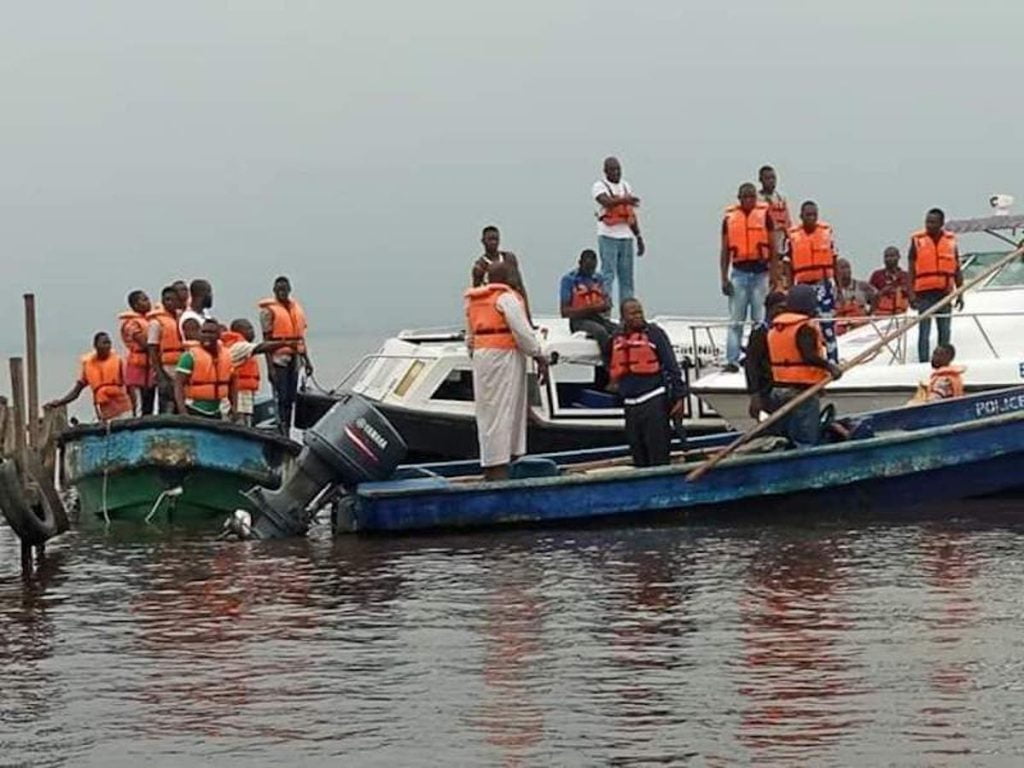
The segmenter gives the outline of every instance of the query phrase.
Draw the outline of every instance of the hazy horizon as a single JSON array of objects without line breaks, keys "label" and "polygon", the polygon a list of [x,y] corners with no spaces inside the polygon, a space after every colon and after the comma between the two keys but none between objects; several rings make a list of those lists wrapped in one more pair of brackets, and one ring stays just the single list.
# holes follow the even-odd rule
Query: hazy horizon
[{"label": "hazy horizon", "polygon": [[720,211],[763,162],[775,165],[791,205],[813,197],[861,278],[876,267],[886,244],[904,245],[928,208],[938,205],[955,217],[985,214],[990,193],[1015,193],[1024,211],[1021,157],[1007,151],[1024,121],[1024,107],[1008,95],[1021,69],[1016,33],[1024,11],[1017,2],[941,6],[919,0],[828,5],[654,1],[629,6],[597,0],[495,5],[465,2],[355,6],[325,3],[143,4],[114,0],[53,8],[40,4],[11,4],[2,30],[5,168],[0,180],[6,251],[2,300],[18,308],[0,334],[0,352],[21,352],[21,293],[37,292],[42,345],[48,351],[87,349],[94,329],[111,328],[129,290],[140,286],[153,295],[172,278],[208,277],[214,284],[218,316],[250,315],[278,272],[289,274],[319,334],[385,333],[401,327],[455,323],[482,225],[499,224],[505,247],[519,254],[536,310],[554,312],[558,278],[595,239],[590,191],[606,155],[617,155],[639,197],[649,253],[638,265],[638,291],[652,313],[722,314],[716,264]]}]

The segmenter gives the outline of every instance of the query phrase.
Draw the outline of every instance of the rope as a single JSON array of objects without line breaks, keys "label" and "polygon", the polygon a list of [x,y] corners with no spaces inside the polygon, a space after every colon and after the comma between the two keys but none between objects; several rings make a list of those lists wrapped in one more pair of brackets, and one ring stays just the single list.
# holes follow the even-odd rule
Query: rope
[{"label": "rope", "polygon": [[110,440],[111,432],[111,423],[109,419],[105,422],[106,432],[104,466],[102,485],[102,510],[105,522],[105,526],[109,527],[111,521],[109,517],[107,502],[107,493],[109,473]]}]

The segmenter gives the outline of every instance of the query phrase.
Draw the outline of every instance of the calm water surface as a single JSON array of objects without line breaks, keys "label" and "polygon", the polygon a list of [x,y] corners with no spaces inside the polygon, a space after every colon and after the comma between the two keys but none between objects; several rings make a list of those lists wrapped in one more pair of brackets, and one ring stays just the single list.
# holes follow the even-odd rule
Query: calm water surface
[{"label": "calm water surface", "polygon": [[677,764],[712,765],[1016,765],[1023,759],[1024,525],[1012,522],[1021,502],[1001,501],[950,508],[946,521],[800,523],[519,531],[419,537],[331,539],[323,529],[307,540],[265,544],[213,542],[197,533],[147,537],[137,531],[74,532],[54,546],[38,579],[22,584],[11,531],[0,531],[0,764],[57,765],[589,765]]}]

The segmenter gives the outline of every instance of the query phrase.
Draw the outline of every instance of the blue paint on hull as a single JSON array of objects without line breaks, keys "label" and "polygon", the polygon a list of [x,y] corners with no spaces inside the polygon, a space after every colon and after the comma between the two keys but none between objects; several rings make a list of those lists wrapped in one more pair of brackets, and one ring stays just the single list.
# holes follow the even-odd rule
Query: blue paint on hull
[{"label": "blue paint on hull", "polygon": [[404,488],[402,482],[361,485],[351,503],[351,528],[358,531],[390,531],[597,519],[630,515],[661,515],[667,510],[691,510],[694,515],[744,507],[749,511],[781,501],[790,506],[807,501],[827,510],[838,501],[858,500],[866,508],[889,508],[1005,491],[1024,486],[1020,468],[1024,453],[1024,387],[928,406],[880,412],[870,416],[874,430],[900,430],[875,437],[808,449],[730,458],[697,482],[686,482],[684,473],[693,466],[614,470],[592,475],[567,475],[551,478],[493,483],[450,484],[440,478],[422,488]]}]

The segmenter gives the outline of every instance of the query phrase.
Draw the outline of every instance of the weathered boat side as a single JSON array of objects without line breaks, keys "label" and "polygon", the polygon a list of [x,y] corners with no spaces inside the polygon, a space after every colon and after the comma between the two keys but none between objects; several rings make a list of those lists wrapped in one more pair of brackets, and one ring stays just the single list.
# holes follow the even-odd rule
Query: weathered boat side
[{"label": "weathered boat side", "polygon": [[[274,433],[231,424],[187,417],[163,416],[99,425],[80,426],[67,431],[60,437],[66,481],[78,489],[84,520],[106,511],[111,518],[142,519],[160,502],[155,519],[203,519],[248,506],[241,493],[255,485],[276,489],[291,458],[299,452],[301,446]],[[164,501],[160,497],[168,492],[172,494]]]},{"label": "weathered boat side", "polygon": [[1017,466],[1024,453],[1024,411],[1014,410],[1002,415],[812,448],[729,459],[698,483],[685,481],[685,467],[676,466],[645,469],[612,469],[601,473],[490,483],[448,483],[444,480],[365,484],[358,489],[351,512],[354,530],[403,530],[590,519],[673,510],[702,510],[746,502],[749,509],[764,503],[759,497],[794,497],[828,491],[838,500],[846,492],[865,504],[889,506],[997,492],[1024,485]]}]

